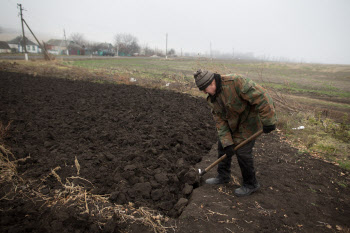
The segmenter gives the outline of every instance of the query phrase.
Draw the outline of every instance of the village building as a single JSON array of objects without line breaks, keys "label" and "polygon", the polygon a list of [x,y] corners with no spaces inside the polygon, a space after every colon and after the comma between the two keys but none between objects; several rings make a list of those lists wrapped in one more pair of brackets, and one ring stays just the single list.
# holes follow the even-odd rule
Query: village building
[{"label": "village building", "polygon": [[8,44],[8,43],[4,41],[0,41],[0,53],[11,53],[11,49]]},{"label": "village building", "polygon": [[114,56],[115,54],[115,50],[114,46],[110,43],[102,43],[98,45],[99,49],[98,50],[98,55],[101,56]]},{"label": "village building", "polygon": [[69,55],[68,50],[68,41],[64,40],[55,39],[51,39],[45,43],[45,47],[48,52],[48,53],[58,55]]},{"label": "village building", "polygon": [[[7,42],[10,48],[15,52],[25,52],[24,48],[24,44],[23,37],[21,36],[19,36],[14,39]],[[25,38],[25,42],[26,48],[28,53],[41,53],[41,50],[38,45],[33,42],[26,37]]]},{"label": "village building", "polygon": [[49,53],[57,55],[85,55],[85,50],[84,46],[81,46],[73,41],[67,40],[53,39],[51,39],[45,43],[45,47]]}]

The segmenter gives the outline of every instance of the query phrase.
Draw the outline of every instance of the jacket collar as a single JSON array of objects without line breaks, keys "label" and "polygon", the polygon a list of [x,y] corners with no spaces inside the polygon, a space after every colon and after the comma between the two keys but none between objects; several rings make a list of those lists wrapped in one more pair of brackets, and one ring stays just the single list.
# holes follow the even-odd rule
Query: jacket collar
[{"label": "jacket collar", "polygon": [[216,101],[216,99],[221,92],[222,90],[222,83],[221,76],[218,74],[214,74],[214,78],[216,83],[216,91],[214,95],[209,95],[210,98],[212,103]]}]

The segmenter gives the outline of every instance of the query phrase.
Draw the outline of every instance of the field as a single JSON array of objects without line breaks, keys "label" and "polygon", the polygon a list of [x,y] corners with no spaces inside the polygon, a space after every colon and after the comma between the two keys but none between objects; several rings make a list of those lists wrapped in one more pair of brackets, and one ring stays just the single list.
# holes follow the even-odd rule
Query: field
[{"label": "field", "polygon": [[[138,58],[140,59],[93,60],[75,61],[66,62],[65,64],[86,69],[92,72],[100,72],[111,75],[118,74],[128,79],[133,78],[141,82],[145,80],[158,83],[157,87],[164,88],[166,82],[175,90],[196,95],[203,96],[195,90],[193,82],[193,71],[199,68],[208,69],[223,74],[238,74],[252,79],[267,88],[280,109],[280,128],[296,146],[307,152],[316,154],[338,163],[343,167],[350,169],[349,155],[350,127],[350,66],[340,65],[302,64],[289,63],[255,62],[225,60],[189,59],[175,59],[171,60]],[[302,125],[306,126],[306,130],[297,132],[291,130]],[[325,121],[330,118],[332,122]]]},{"label": "field", "polygon": [[[331,137],[344,151],[338,159],[346,164],[349,154],[345,154],[349,145],[319,125],[325,122],[334,127],[344,127],[338,132],[346,133],[348,120],[344,114],[349,112],[349,94],[350,66],[295,64],[259,63],[236,61],[211,61],[200,59],[189,60],[179,59],[172,60],[128,58],[124,59],[42,62],[0,62],[1,160],[1,228],[3,232],[228,232],[349,232],[350,205],[349,170],[332,163],[330,157],[311,155],[312,145],[304,151],[293,139],[297,136],[302,139],[305,135],[287,128],[295,127],[304,120],[299,112],[305,112],[305,106],[309,106],[309,118],[305,120],[322,132],[324,137]],[[193,86],[192,73],[199,68],[204,68],[223,73],[241,73],[268,87],[274,97],[281,116],[280,130],[261,137],[257,140],[254,152],[256,158],[257,176],[262,185],[262,190],[249,197],[237,198],[233,195],[233,190],[238,187],[241,178],[237,162],[233,164],[232,182],[223,186],[207,186],[196,176],[198,168],[204,168],[216,159],[216,136],[213,122],[203,97]],[[214,168],[204,179],[215,174]],[[295,121],[287,121],[288,114]]]}]

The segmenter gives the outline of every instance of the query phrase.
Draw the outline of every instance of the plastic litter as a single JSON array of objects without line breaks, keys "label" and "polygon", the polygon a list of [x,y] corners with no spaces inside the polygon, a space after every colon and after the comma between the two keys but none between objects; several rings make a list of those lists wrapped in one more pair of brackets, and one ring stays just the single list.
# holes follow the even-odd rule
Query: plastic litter
[{"label": "plastic litter", "polygon": [[296,128],[291,128],[294,130],[301,130],[306,128],[304,126],[300,126]]}]

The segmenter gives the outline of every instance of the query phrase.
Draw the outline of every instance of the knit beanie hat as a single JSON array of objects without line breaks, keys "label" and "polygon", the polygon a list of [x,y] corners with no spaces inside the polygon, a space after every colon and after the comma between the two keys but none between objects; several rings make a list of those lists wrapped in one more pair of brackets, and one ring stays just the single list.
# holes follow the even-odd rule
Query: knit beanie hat
[{"label": "knit beanie hat", "polygon": [[214,73],[212,73],[208,71],[199,69],[194,75],[195,82],[199,90],[204,90],[210,85],[214,78]]}]

